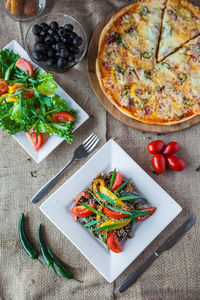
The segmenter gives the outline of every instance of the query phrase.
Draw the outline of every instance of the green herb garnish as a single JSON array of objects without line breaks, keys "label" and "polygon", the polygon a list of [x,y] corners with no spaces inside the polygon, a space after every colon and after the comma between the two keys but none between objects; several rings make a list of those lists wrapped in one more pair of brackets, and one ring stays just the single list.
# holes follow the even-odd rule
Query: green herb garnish
[{"label": "green herb garnish", "polygon": [[112,176],[110,180],[109,190],[110,188],[110,191],[112,187],[116,176],[116,168],[115,168],[112,174]]},{"label": "green herb garnish", "polygon": [[[97,194],[109,203],[115,206],[121,207],[118,205],[116,204],[118,203],[116,203],[107,196],[103,194],[98,192]],[[118,200],[117,198],[116,200]]]},{"label": "green herb garnish", "polygon": [[98,222],[102,221],[102,219],[98,220],[91,221],[81,226],[86,227],[90,227],[94,225],[95,224],[100,223]]},{"label": "green herb garnish", "polygon": [[118,209],[114,207],[112,207],[108,205],[105,206],[109,208],[112,210],[119,211],[117,212],[123,213],[129,215],[131,215],[132,217],[133,213],[126,211]]},{"label": "green herb garnish", "polygon": [[102,217],[106,217],[104,214],[98,211],[90,206],[83,203],[81,203],[79,202],[80,205],[83,206],[96,214],[102,216]]},{"label": "green herb garnish", "polygon": [[116,222],[118,223],[103,226],[101,227],[94,228],[93,231],[104,230],[106,230],[112,228],[121,224],[122,223],[124,222]]},{"label": "green herb garnish", "polygon": [[131,181],[131,178],[128,179],[120,186],[118,188],[114,193],[115,195],[125,186]]}]

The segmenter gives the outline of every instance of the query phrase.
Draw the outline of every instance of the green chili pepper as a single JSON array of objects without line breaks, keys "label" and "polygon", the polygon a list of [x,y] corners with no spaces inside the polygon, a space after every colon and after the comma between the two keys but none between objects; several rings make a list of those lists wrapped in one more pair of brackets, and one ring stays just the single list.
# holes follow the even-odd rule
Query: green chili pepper
[{"label": "green chili pepper", "polygon": [[125,69],[116,64],[114,67],[117,72],[122,74],[123,76],[125,71],[126,70],[123,70]]},{"label": "green chili pepper", "polygon": [[50,248],[48,248],[48,252],[56,265],[58,267],[59,271],[63,277],[67,278],[68,279],[73,279],[79,282],[83,282],[82,281],[75,279],[71,273],[69,272],[68,271],[64,266],[62,262],[53,252]]},{"label": "green chili pepper", "polygon": [[145,69],[144,74],[146,79],[152,80],[152,76],[150,71],[146,71]]},{"label": "green chili pepper", "polygon": [[170,67],[169,63],[165,62],[164,61],[161,65],[167,68],[167,69],[171,69],[171,65]]},{"label": "green chili pepper", "polygon": [[143,52],[142,55],[142,57],[148,59],[152,57],[153,55],[153,53],[149,52]]},{"label": "green chili pepper", "polygon": [[24,215],[22,212],[20,219],[18,228],[20,243],[21,241],[22,246],[26,252],[29,256],[30,258],[35,259],[41,263],[43,266],[43,264],[38,258],[38,253],[36,249],[32,246],[28,240],[24,230]]},{"label": "green chili pepper", "polygon": [[185,82],[187,79],[187,75],[183,73],[179,73],[181,74],[178,74],[178,78],[180,82],[181,83]]},{"label": "green chili pepper", "polygon": [[6,81],[9,80],[12,70],[15,64],[14,62],[13,64],[11,64],[8,68],[5,73],[5,79]]},{"label": "green chili pepper", "polygon": [[140,11],[140,15],[145,16],[150,12],[148,8],[146,6],[142,6],[144,7],[141,7]]},{"label": "green chili pepper", "polygon": [[44,243],[42,233],[42,225],[41,223],[38,229],[38,241],[40,248],[42,254],[45,262],[48,266],[52,268],[52,270],[57,274],[58,278],[59,276],[56,271],[53,264],[53,260],[48,251]]}]

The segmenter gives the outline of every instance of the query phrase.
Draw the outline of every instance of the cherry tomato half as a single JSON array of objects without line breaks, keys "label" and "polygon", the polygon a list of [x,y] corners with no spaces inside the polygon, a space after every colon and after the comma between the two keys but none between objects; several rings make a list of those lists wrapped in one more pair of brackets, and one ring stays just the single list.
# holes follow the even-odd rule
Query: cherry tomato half
[{"label": "cherry tomato half", "polygon": [[31,90],[24,87],[20,85],[19,85],[15,87],[15,92],[20,91],[23,87],[24,92],[24,96],[27,98],[31,98],[34,97],[34,91]]},{"label": "cherry tomato half", "polygon": [[162,149],[163,151],[165,145],[163,141],[161,140],[155,140],[148,144],[147,148],[150,154],[157,154],[161,152],[162,152]]},{"label": "cherry tomato half", "polygon": [[37,151],[42,147],[43,143],[43,137],[42,133],[38,133],[40,134],[37,136],[36,135],[36,131],[35,131],[33,129],[29,130],[27,133],[26,131],[26,135],[29,139],[34,148],[35,151]]},{"label": "cherry tomato half", "polygon": [[160,154],[155,154],[152,159],[152,164],[154,169],[158,174],[162,174],[165,171],[166,167],[166,157],[165,159],[164,155]]},{"label": "cherry tomato half", "polygon": [[127,214],[118,212],[114,210],[110,209],[106,207],[104,207],[104,213],[109,217],[113,219],[119,219],[127,217]]},{"label": "cherry tomato half", "polygon": [[33,68],[31,64],[25,59],[21,58],[18,58],[18,59],[15,65],[20,69],[24,71],[26,73],[28,73],[29,77],[32,77],[33,75]]},{"label": "cherry tomato half", "polygon": [[177,151],[178,153],[179,147],[179,143],[173,141],[169,143],[164,147],[164,149],[162,153],[166,156],[170,156],[176,153]]},{"label": "cherry tomato half", "polygon": [[111,189],[111,191],[113,191],[117,189],[123,182],[123,180],[122,175],[118,172],[116,172],[116,174],[113,185]]},{"label": "cherry tomato half", "polygon": [[65,112],[58,112],[54,114],[53,113],[52,118],[53,118],[55,122],[62,122],[60,123],[64,122],[75,121],[75,120],[74,116],[69,113]]},{"label": "cherry tomato half", "polygon": [[115,232],[109,232],[107,238],[107,244],[110,250],[114,251],[112,252],[118,253],[122,252],[122,247],[121,249],[120,243],[117,236]]},{"label": "cherry tomato half", "polygon": [[[74,206],[72,209],[72,213],[77,217],[84,218],[82,217],[87,217],[93,214],[94,213],[90,210],[80,205],[78,206]],[[92,205],[88,205],[95,209],[96,208],[96,204],[90,204]]]},{"label": "cherry tomato half", "polygon": [[4,94],[8,91],[8,86],[7,81],[6,83],[4,79],[0,79],[0,96]]},{"label": "cherry tomato half", "polygon": [[[156,211],[156,207],[148,207],[150,208],[140,209],[138,209],[142,212],[151,213],[152,214]],[[137,222],[142,221],[143,221],[149,218],[149,216],[139,216],[141,217],[137,217],[136,220]]]},{"label": "cherry tomato half", "polygon": [[172,169],[175,171],[179,172],[184,170],[186,166],[186,165],[185,161],[177,156],[168,156],[167,159],[167,165]]}]

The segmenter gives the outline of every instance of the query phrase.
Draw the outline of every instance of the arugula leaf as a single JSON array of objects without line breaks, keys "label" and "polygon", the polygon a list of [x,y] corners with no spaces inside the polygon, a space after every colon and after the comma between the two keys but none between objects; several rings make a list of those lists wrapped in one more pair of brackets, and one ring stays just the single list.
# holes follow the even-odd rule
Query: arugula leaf
[{"label": "arugula leaf", "polygon": [[39,84],[36,89],[40,94],[50,94],[54,93],[54,92],[57,87],[57,86],[53,80],[53,75],[49,73],[44,72],[37,76],[37,81],[38,79]]}]

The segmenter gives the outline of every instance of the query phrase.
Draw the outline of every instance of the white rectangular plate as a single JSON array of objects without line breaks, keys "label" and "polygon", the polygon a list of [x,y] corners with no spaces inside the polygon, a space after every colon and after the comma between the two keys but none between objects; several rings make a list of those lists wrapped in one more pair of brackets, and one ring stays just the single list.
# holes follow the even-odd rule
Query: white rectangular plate
[{"label": "white rectangular plate", "polygon": [[[49,137],[48,139],[42,147],[37,151],[35,151],[26,136],[24,132],[20,132],[12,136],[18,141],[18,142],[29,154],[34,160],[35,162],[39,163],[57,147],[64,139],[54,136]],[[75,130],[83,124],[89,117],[87,113],[64,91],[60,86],[56,83],[58,87],[57,88],[55,92],[68,102],[71,109],[73,109],[77,110],[77,121],[74,127],[74,131]],[[8,49],[12,50],[17,54],[18,54],[23,58],[28,59],[26,60],[30,61],[28,55],[24,49],[14,40],[4,47],[4,49]],[[31,62],[31,63],[34,68],[38,67],[35,63]],[[43,68],[41,71],[44,72]]]},{"label": "white rectangular plate", "polygon": [[[63,233],[80,251],[92,264],[109,282],[113,282],[128,266],[160,233],[181,211],[182,209],[142,168],[114,141],[111,139],[80,169],[40,206],[41,211],[60,229]],[[135,226],[134,237],[125,241],[123,245],[123,252],[117,254],[111,251],[107,250],[104,244],[93,236],[89,230],[82,227],[80,223],[72,220],[71,208],[75,202],[72,202],[76,195],[90,185],[93,179],[97,176],[99,172],[108,172],[114,170],[115,167],[123,176],[127,178],[131,177],[137,191],[150,201],[151,204],[157,208],[156,212],[147,220],[139,223]]]}]

